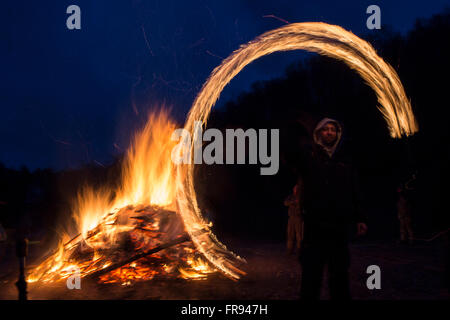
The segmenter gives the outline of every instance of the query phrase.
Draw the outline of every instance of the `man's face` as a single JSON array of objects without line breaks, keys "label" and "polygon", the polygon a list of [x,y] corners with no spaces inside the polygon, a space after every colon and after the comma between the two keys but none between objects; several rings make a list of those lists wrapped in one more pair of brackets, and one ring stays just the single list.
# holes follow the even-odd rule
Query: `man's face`
[{"label": "man's face", "polygon": [[323,144],[327,146],[332,146],[336,142],[337,136],[337,129],[335,124],[330,122],[329,122],[322,127],[319,132],[320,134],[320,138]]}]

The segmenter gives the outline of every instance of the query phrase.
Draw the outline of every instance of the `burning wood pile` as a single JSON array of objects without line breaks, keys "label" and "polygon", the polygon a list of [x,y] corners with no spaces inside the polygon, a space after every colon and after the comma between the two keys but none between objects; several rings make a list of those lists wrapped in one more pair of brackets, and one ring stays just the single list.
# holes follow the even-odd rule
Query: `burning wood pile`
[{"label": "burning wood pile", "polygon": [[176,212],[156,206],[128,206],[108,215],[93,229],[88,232],[84,238],[81,233],[60,247],[59,251],[52,254],[38,267],[30,274],[29,281],[52,282],[66,278],[72,274],[75,270],[79,270],[81,276],[96,279],[103,283],[119,283],[126,285],[138,280],[150,280],[156,277],[163,278],[205,279],[207,275],[215,271],[196,250],[188,235],[183,232],[183,224]]}]

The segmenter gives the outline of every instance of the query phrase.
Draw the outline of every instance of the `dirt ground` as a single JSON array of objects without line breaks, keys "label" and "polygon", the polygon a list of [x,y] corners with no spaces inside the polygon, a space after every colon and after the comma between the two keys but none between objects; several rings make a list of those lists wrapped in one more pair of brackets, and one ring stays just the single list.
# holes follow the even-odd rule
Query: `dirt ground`
[{"label": "dirt ground", "polygon": [[[65,284],[38,286],[34,284],[29,285],[29,299],[35,300],[60,299],[217,299],[236,299],[287,300],[298,299],[299,295],[301,269],[296,256],[286,254],[284,243],[268,243],[253,241],[234,240],[225,243],[235,252],[247,260],[246,271],[248,275],[236,282],[228,279],[219,273],[211,275],[205,280],[162,279],[140,282],[125,286],[117,284],[99,284],[94,281],[82,280],[81,290],[68,290]],[[442,240],[410,246],[401,246],[394,243],[372,242],[351,243],[352,264],[350,268],[352,298],[361,300],[450,299],[445,278],[445,250]],[[17,278],[17,261],[4,256],[0,264],[0,299],[17,299],[17,292],[14,283]],[[366,270],[369,265],[378,265],[381,270],[381,289],[369,290],[366,286],[367,275]],[[328,293],[325,284],[322,293],[322,299],[328,299]]]}]

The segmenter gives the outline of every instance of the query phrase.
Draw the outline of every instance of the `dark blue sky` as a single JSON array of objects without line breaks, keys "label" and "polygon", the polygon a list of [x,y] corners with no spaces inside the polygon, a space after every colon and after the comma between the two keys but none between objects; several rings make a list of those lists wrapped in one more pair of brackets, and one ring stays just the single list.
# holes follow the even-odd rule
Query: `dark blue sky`
[{"label": "dark blue sky", "polygon": [[[0,122],[0,161],[9,167],[19,168],[22,164],[32,169],[50,167],[57,169],[75,167],[87,162],[107,163],[126,146],[134,127],[144,119],[148,109],[160,105],[171,106],[174,116],[182,122],[201,86],[213,69],[236,48],[264,32],[284,24],[280,21],[262,16],[273,14],[290,22],[319,21],[340,25],[360,35],[375,31],[366,30],[366,7],[371,4],[378,4],[381,8],[383,25],[389,25],[396,31],[406,33],[418,18],[427,18],[450,5],[449,1],[437,0],[424,2],[402,1],[348,1],[343,4],[332,0],[312,1],[288,1],[274,0],[252,1],[156,1],[152,0],[108,1],[104,0],[34,1],[2,1],[0,28],[1,51]],[[220,100],[219,105],[249,89],[252,82],[281,76],[287,66],[303,55],[299,51],[265,57],[246,68],[225,90]],[[72,4],[79,5],[82,13],[81,30],[67,30],[66,25],[66,8]]]}]

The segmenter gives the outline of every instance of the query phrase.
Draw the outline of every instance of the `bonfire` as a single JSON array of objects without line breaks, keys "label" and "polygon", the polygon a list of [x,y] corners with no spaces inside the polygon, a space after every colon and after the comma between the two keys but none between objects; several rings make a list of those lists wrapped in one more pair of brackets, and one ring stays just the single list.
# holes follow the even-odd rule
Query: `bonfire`
[{"label": "bonfire", "polygon": [[[206,279],[207,275],[216,271],[197,250],[187,234],[182,220],[178,214],[175,198],[176,193],[175,172],[171,158],[171,152],[176,143],[170,139],[176,125],[170,120],[166,111],[151,112],[144,128],[136,134],[126,155],[122,167],[121,182],[116,190],[106,187],[99,189],[85,187],[78,193],[73,206],[73,215],[77,225],[77,235],[71,236],[65,233],[57,249],[51,252],[37,267],[33,268],[27,278],[28,282],[40,282],[47,283],[65,280],[76,271],[83,277],[95,278],[102,283],[119,283],[125,285],[141,280],[149,280],[159,277],[194,279]],[[205,225],[205,229],[198,232],[206,232],[209,225]]]}]

